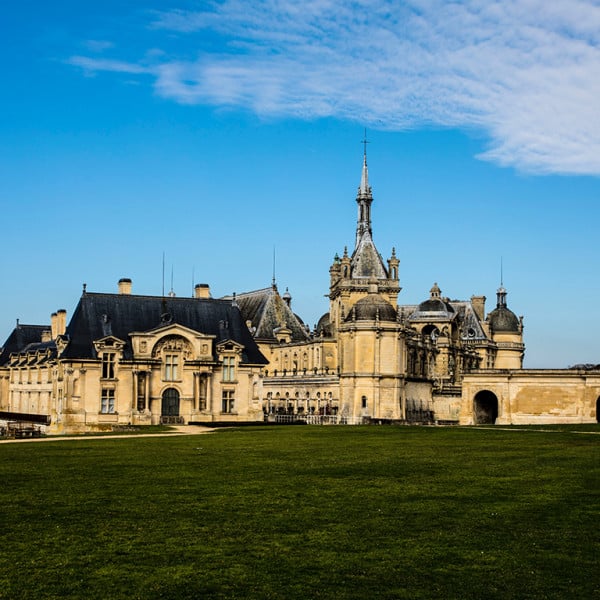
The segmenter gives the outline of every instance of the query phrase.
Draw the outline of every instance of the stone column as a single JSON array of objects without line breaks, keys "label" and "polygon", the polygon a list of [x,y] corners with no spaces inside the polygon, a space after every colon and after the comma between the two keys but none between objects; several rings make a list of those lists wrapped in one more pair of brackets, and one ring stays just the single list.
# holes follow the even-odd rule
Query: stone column
[{"label": "stone column", "polygon": [[132,414],[137,411],[138,388],[139,378],[139,372],[136,370],[132,370],[132,395],[131,410]]},{"label": "stone column", "polygon": [[144,409],[145,411],[150,409],[149,401],[150,387],[150,371],[146,371],[145,373],[144,382],[145,385],[144,390]]},{"label": "stone column", "polygon": [[198,410],[199,406],[200,377],[200,373],[194,371],[193,376],[193,410]]},{"label": "stone column", "polygon": [[206,396],[206,398],[207,408],[210,413],[213,414],[213,410],[212,387],[212,382],[211,378],[207,374]]}]

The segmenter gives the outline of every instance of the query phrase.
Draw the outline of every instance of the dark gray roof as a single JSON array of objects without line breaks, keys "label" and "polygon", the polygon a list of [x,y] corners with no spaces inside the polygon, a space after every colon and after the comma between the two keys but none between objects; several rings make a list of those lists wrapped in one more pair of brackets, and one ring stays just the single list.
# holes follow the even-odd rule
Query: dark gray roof
[{"label": "dark gray roof", "polygon": [[413,313],[409,317],[409,321],[446,321],[453,320],[456,315],[454,308],[448,303],[439,298],[432,298],[421,303]]},{"label": "dark gray roof", "polygon": [[378,319],[382,321],[394,322],[397,318],[396,311],[392,305],[379,294],[370,293],[356,302],[346,317],[345,322],[356,320],[374,320]]},{"label": "dark gray roof", "polygon": [[41,340],[42,336],[42,332],[50,330],[50,325],[26,325],[18,324],[8,337],[4,344],[0,353],[0,365],[4,365],[9,360],[10,354],[23,352],[26,348],[29,351],[34,351],[39,348],[34,348],[34,346],[44,346],[42,350],[49,346],[55,347],[52,341],[42,344]]},{"label": "dark gray roof", "polygon": [[352,278],[368,278],[387,279],[388,275],[382,259],[372,239],[368,233],[365,233],[360,240],[351,258],[351,274]]},{"label": "dark gray roof", "polygon": [[332,330],[330,314],[329,311],[321,316],[316,326],[316,333],[325,337],[332,337]]},{"label": "dark gray roof", "polygon": [[309,336],[302,321],[291,309],[279,294],[276,287],[271,287],[236,295],[236,301],[245,321],[249,321],[254,332],[255,339],[277,342],[274,330],[284,326],[291,330],[291,341],[308,341]]},{"label": "dark gray roof", "polygon": [[259,350],[238,308],[229,301],[224,300],[130,295],[126,294],[86,293],[82,295],[66,330],[67,346],[62,356],[68,358],[96,358],[93,341],[109,336],[113,336],[125,342],[124,359],[132,359],[132,349],[129,334],[133,332],[146,332],[171,324],[178,324],[198,332],[216,336],[216,343],[227,340],[232,340],[244,346],[242,357],[243,363],[258,364],[266,364],[267,360]]},{"label": "dark gray roof", "polygon": [[487,319],[490,325],[492,332],[518,333],[520,329],[520,323],[518,318],[511,310],[504,306],[499,306],[488,314]]}]

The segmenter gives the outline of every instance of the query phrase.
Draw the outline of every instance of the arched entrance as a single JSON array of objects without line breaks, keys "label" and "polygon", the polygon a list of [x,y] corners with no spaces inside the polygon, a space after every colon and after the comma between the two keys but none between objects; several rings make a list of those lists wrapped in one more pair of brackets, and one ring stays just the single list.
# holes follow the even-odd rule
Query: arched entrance
[{"label": "arched entrance", "polygon": [[164,391],[162,395],[161,417],[175,417],[179,416],[179,412],[180,396],[178,391],[174,388],[169,388]]},{"label": "arched entrance", "polygon": [[476,393],[474,400],[474,408],[475,424],[494,424],[498,416],[498,400],[495,394],[487,389]]},{"label": "arched entrance", "polygon": [[600,423],[600,397],[599,397],[596,402],[596,422],[599,423]]}]

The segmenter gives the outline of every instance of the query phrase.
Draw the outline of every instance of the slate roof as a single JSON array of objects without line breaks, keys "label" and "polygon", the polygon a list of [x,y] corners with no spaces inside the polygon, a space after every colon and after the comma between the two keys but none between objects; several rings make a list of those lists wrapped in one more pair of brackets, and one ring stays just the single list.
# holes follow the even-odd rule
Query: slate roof
[{"label": "slate roof", "polygon": [[381,257],[369,233],[365,232],[362,236],[351,258],[351,274],[352,278],[367,278],[388,279],[388,274]]},{"label": "slate roof", "polygon": [[366,320],[370,321],[378,319],[382,321],[395,322],[397,318],[396,311],[388,301],[380,295],[375,293],[371,293],[356,302],[347,315],[344,321],[349,322],[355,320]]},{"label": "slate roof", "polygon": [[29,351],[40,349],[45,349],[50,346],[54,347],[53,341],[42,344],[41,340],[42,336],[42,332],[50,330],[50,325],[28,325],[18,324],[8,337],[3,346],[0,353],[0,365],[6,364],[9,359],[10,354],[23,352],[27,349]]},{"label": "slate roof", "polygon": [[518,333],[520,329],[520,323],[518,318],[511,310],[504,306],[499,306],[487,315],[487,319],[493,332],[497,332]]},{"label": "slate roof", "polygon": [[480,320],[474,310],[470,301],[464,301],[454,300],[446,301],[440,298],[434,298],[421,303],[415,307],[406,306],[400,307],[408,317],[409,322],[456,322],[460,328],[461,337],[464,339],[476,339],[478,340],[487,339]]},{"label": "slate roof", "polygon": [[251,321],[255,339],[276,342],[274,330],[283,326],[290,328],[292,341],[307,341],[309,337],[303,322],[291,309],[278,293],[276,286],[271,287],[236,295],[236,301],[245,321]]},{"label": "slate roof", "polygon": [[267,364],[267,360],[259,350],[238,308],[229,301],[206,298],[201,299],[121,294],[86,293],[82,295],[64,335],[69,342],[62,356],[66,358],[96,358],[93,341],[109,336],[113,336],[126,342],[123,352],[125,360],[133,358],[131,343],[128,335],[132,332],[146,332],[172,324],[177,324],[202,333],[216,336],[216,343],[228,340],[232,340],[243,345],[242,362],[252,364]]}]

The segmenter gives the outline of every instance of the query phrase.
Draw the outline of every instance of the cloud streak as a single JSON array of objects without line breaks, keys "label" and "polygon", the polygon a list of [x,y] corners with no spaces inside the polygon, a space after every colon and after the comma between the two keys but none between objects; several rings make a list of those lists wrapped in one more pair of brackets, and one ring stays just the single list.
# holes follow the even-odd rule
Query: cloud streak
[{"label": "cloud streak", "polygon": [[564,0],[517,0],[448,2],[444,0],[357,0],[347,3],[324,0],[310,0],[300,3],[288,0],[224,0],[207,10],[155,12],[149,27],[155,49],[175,39],[174,48],[150,58],[115,60],[77,56],[69,60],[87,72],[104,71],[151,75],[156,93],[180,103],[225,106],[250,110],[263,117],[288,117],[308,119],[330,116],[392,130],[432,126],[477,128],[488,136],[489,145],[480,158],[525,171],[543,173],[600,174],[600,120],[597,115],[600,95],[600,6],[596,1]]}]

